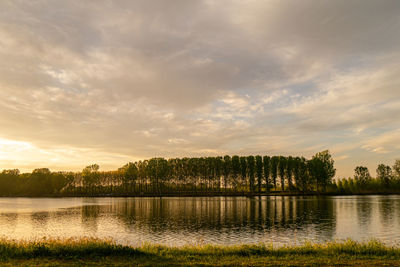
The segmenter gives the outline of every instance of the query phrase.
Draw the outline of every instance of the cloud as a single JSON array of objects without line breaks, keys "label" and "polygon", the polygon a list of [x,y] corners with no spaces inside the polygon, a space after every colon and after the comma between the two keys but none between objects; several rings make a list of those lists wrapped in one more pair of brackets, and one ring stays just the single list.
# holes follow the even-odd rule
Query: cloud
[{"label": "cloud", "polygon": [[364,129],[400,123],[399,118],[392,115],[400,112],[400,75],[400,66],[396,63],[377,66],[373,68],[352,71],[350,72],[338,73],[329,80],[325,80],[316,84],[319,89],[314,95],[301,98],[290,105],[282,109],[291,114],[295,114],[300,121],[298,126],[304,129],[312,131],[317,130],[334,130],[338,129],[349,130],[359,133]]},{"label": "cloud", "polygon": [[[33,167],[54,158],[61,158],[51,165],[55,168],[80,168],[94,161],[102,161],[111,168],[124,164],[125,160],[157,156],[196,156],[201,155],[266,153],[303,155],[309,156],[321,149],[329,148],[347,165],[354,155],[345,158],[357,143],[371,153],[388,151],[390,145],[373,139],[398,129],[400,124],[396,115],[400,106],[399,80],[400,6],[398,1],[318,1],[308,0],[289,4],[281,1],[150,1],[104,1],[58,2],[43,0],[32,2],[19,0],[0,3],[0,30],[0,137],[18,148],[20,144],[30,144],[29,158],[8,147],[0,161],[2,165]],[[78,158],[68,160],[73,153]]]},{"label": "cloud", "polygon": [[400,150],[400,130],[396,128],[396,130],[389,131],[373,137],[366,141],[362,148],[379,154],[383,154],[392,152],[396,152]]},{"label": "cloud", "polygon": [[79,170],[83,168],[84,164],[88,164],[94,162],[100,163],[103,169],[114,168],[117,161],[125,162],[135,159],[130,156],[125,155],[118,153],[118,154],[100,151],[93,149],[86,149],[74,147],[60,146],[52,146],[54,147],[44,149],[27,142],[22,142],[4,139],[0,139],[0,169],[9,169],[18,168],[24,171],[30,171],[35,168],[49,168],[52,170]]}]

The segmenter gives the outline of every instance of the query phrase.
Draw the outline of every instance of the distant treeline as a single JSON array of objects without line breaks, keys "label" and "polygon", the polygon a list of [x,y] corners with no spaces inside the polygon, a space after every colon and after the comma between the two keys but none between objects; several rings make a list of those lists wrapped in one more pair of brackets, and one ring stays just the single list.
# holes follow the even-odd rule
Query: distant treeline
[{"label": "distant treeline", "polygon": [[379,164],[376,170],[376,178],[372,177],[367,167],[363,166],[357,166],[355,169],[354,178],[340,179],[333,184],[335,192],[342,194],[363,194],[386,193],[400,193],[400,160],[399,159],[394,162],[393,167],[383,164]]},{"label": "distant treeline", "polygon": [[334,162],[328,150],[318,153],[309,160],[303,157],[265,156],[237,156],[186,158],[174,158],[170,159],[158,158],[128,163],[115,171],[99,171],[99,165],[95,164],[86,167],[80,172],[52,172],[46,168],[36,169],[31,173],[20,174],[19,170],[3,170],[0,176],[0,196],[152,196],[185,195],[251,195],[273,193],[352,193],[375,192],[378,188],[380,192],[400,190],[400,162],[396,161],[393,172],[390,166],[379,165],[376,179],[371,178],[368,171],[365,167],[357,167],[355,179],[343,179],[338,182],[332,181],[335,174]]}]

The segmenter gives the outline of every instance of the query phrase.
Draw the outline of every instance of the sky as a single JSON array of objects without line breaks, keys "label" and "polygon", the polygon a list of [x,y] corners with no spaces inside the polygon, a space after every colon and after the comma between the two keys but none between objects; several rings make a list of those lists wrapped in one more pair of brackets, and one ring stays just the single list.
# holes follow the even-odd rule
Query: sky
[{"label": "sky", "polygon": [[183,157],[231,155],[288,155],[309,157],[328,148],[334,158],[338,177],[352,176],[355,165],[367,166],[373,176],[378,163],[393,164],[400,154],[400,0],[304,0],[300,1],[208,0],[129,0],[37,1],[1,0],[0,5],[0,169],[19,168],[22,172],[46,166],[52,170],[80,170],[91,163],[98,163],[102,170],[116,169],[128,162],[154,157]]}]

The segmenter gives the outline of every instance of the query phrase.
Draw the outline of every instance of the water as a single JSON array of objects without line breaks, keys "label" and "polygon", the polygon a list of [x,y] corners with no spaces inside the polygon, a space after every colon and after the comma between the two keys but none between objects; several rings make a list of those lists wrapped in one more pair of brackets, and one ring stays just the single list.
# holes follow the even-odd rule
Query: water
[{"label": "water", "polygon": [[305,241],[320,242],[350,238],[360,241],[378,239],[387,244],[400,244],[400,196],[342,196],[340,197],[258,197],[253,198],[237,197],[138,198],[0,198],[0,236],[12,239],[36,239],[46,237],[76,237],[85,236],[105,238],[112,238],[122,244],[138,245],[145,242],[173,245],[198,244],[234,244],[272,242],[277,245],[288,244],[300,244]]}]

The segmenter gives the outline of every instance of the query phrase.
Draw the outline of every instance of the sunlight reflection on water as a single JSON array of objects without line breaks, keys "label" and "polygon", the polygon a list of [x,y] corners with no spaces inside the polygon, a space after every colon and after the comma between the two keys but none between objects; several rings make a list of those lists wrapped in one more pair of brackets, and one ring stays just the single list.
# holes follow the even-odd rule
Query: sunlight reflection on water
[{"label": "sunlight reflection on water", "polygon": [[288,244],[299,244],[307,241],[320,242],[350,238],[360,241],[373,239],[378,239],[388,244],[399,244],[400,237],[400,196],[344,196],[340,197],[257,197],[253,198],[237,197],[140,198],[0,198],[0,236],[15,239],[35,239],[45,237],[72,237],[87,236],[113,239],[122,244],[138,245],[142,243],[156,243],[172,245],[199,244],[230,244],[272,242],[277,245]]}]

